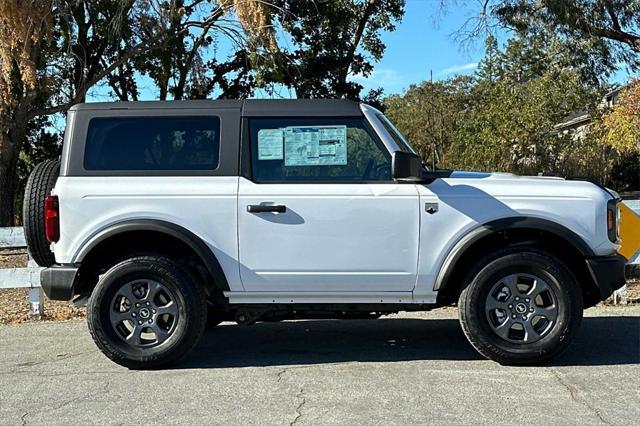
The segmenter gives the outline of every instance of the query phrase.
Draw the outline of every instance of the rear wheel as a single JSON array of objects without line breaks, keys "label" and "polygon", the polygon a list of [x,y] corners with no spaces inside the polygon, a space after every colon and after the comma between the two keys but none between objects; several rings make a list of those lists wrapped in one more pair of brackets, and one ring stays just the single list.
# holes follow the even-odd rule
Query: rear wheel
[{"label": "rear wheel", "polygon": [[157,256],[141,256],[128,259],[110,268],[100,279],[89,300],[88,307],[88,325],[94,341],[104,354],[117,363],[133,369],[157,368],[175,363],[190,352],[202,336],[207,320],[206,296],[199,282],[189,270],[169,258]]},{"label": "rear wheel", "polygon": [[23,202],[23,218],[25,237],[29,251],[31,255],[38,265],[45,267],[52,266],[55,262],[55,258],[53,253],[50,249],[50,243],[47,241],[45,231],[45,199],[51,192],[59,175],[60,161],[56,160],[51,160],[40,163],[35,166],[28,179],[26,184]]},{"label": "rear wheel", "polygon": [[564,264],[554,257],[534,249],[515,249],[502,251],[486,258],[468,275],[467,284],[460,297],[459,304],[460,321],[464,332],[471,344],[484,356],[503,364],[532,364],[545,362],[565,349],[578,330],[582,319],[582,295],[576,280]]}]

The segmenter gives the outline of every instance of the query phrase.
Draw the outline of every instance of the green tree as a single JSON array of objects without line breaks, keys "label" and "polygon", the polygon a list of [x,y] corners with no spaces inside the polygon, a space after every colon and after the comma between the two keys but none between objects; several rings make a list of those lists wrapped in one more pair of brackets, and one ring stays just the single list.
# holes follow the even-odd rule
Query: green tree
[{"label": "green tree", "polygon": [[266,89],[274,85],[280,85],[292,90],[298,98],[327,97],[361,99],[362,86],[351,78],[356,75],[369,76],[373,70],[373,63],[381,58],[386,48],[380,36],[382,31],[392,31],[404,14],[404,0],[329,0],[325,1],[303,0],[273,0],[269,22],[278,23],[273,28],[280,28],[285,34],[275,47],[272,42],[262,49],[255,49],[253,60],[261,83]]},{"label": "green tree", "polygon": [[384,99],[385,113],[390,119],[402,132],[425,161],[429,159],[443,167],[448,167],[453,165],[448,152],[454,140],[463,112],[470,102],[474,83],[473,79],[468,77],[458,77],[451,80],[440,82],[424,82],[420,84],[410,86],[405,94],[390,96]]},{"label": "green tree", "polygon": [[516,81],[504,78],[489,85],[480,81],[475,87],[468,107],[462,113],[449,154],[449,160],[454,167],[512,172],[522,174],[533,174],[574,175],[581,167],[575,162],[581,157],[575,153],[582,141],[571,133],[558,131],[556,126],[569,114],[585,107],[590,99],[576,74],[570,72],[546,73],[539,77],[523,81]]},{"label": "green tree", "polygon": [[[163,97],[170,92],[177,100],[186,96],[205,97],[216,84],[232,96],[246,92],[247,61],[238,55],[229,62],[204,64],[199,52],[211,44],[209,33],[229,34],[227,20],[221,18],[230,14],[234,3],[194,0],[188,6],[182,0],[107,0],[96,2],[68,0],[7,0],[0,3],[0,161],[0,226],[12,225],[16,194],[20,192],[17,170],[21,151],[25,166],[32,164],[28,157],[35,150],[23,149],[27,144],[43,140],[32,133],[36,124],[46,122],[45,117],[66,111],[69,107],[86,99],[88,91],[103,82],[107,82],[119,99],[137,99],[136,76],[146,72],[156,81]],[[135,62],[144,54],[149,62]]]},{"label": "green tree", "polygon": [[591,127],[592,137],[600,143],[600,147],[603,152],[603,160],[601,164],[606,165],[606,178],[609,185],[619,191],[640,189],[640,84],[639,80],[634,80],[625,87],[620,94],[616,103],[613,107],[605,109],[603,114],[595,119]]},{"label": "green tree", "polygon": [[[137,100],[137,91],[136,77],[147,76],[154,85],[159,100],[203,99],[212,96],[227,98],[242,98],[251,94],[254,86],[253,77],[250,70],[244,36],[228,17],[234,3],[227,2],[171,0],[147,0],[138,5],[139,38],[148,39],[157,39],[156,43],[112,74],[108,81],[115,94],[122,100]],[[215,54],[217,43],[223,38],[230,39],[236,50],[231,56],[220,61]],[[250,7],[256,2],[248,1],[237,1],[235,6]],[[137,42],[128,40],[130,45]]]},{"label": "green tree", "polygon": [[[603,80],[621,66],[636,70],[640,65],[640,3],[636,0],[628,1],[612,0],[489,0],[478,3],[482,6],[477,14],[477,18],[460,30],[462,38],[476,38],[480,35],[493,32],[498,25],[513,30],[521,36],[527,35],[540,38],[551,37],[561,42],[557,45],[572,61],[579,60],[584,72],[590,79]],[[561,56],[557,56],[560,60],[566,60]]]},{"label": "green tree", "polygon": [[445,82],[425,83],[410,88],[405,95],[386,98],[387,114],[397,122],[399,127],[418,148],[423,158],[427,158],[435,146],[444,166],[450,168],[505,171],[524,174],[582,175],[586,165],[594,164],[594,155],[598,154],[592,139],[578,137],[574,131],[560,130],[557,125],[570,114],[578,110],[593,108],[598,97],[598,89],[584,84],[579,70],[558,65],[550,58],[553,47],[535,40],[514,37],[500,50],[494,38],[487,39],[486,53],[474,77],[462,77]]},{"label": "green tree", "polygon": [[640,81],[634,80],[620,93],[618,102],[611,110],[606,112],[601,120],[602,142],[621,153],[640,154]]},{"label": "green tree", "polygon": [[[83,101],[89,89],[106,75],[113,64],[105,64],[100,60],[104,54],[119,43],[119,29],[131,10],[132,2],[115,0],[100,2],[100,11],[93,3],[83,2],[11,0],[3,2],[0,8],[0,54],[3,78],[0,84],[0,89],[3,93],[0,105],[0,153],[0,226],[11,224],[14,218],[14,200],[18,182],[16,170],[20,153],[29,135],[29,128],[35,118],[66,110],[70,105]],[[117,60],[125,61],[133,52],[124,55]]]},{"label": "green tree", "polygon": [[38,73],[44,52],[50,44],[52,21],[50,17],[51,4],[35,1],[13,2],[0,2],[0,226],[7,226],[13,223],[14,199],[17,182],[16,176],[17,172],[18,157],[27,133],[27,125],[30,119],[29,112],[39,96],[41,79]]},{"label": "green tree", "polygon": [[490,35],[485,39],[485,55],[478,68],[476,75],[478,79],[486,81],[490,83],[500,78],[501,77],[500,73],[502,70],[502,53],[499,49],[497,40],[494,36]]}]

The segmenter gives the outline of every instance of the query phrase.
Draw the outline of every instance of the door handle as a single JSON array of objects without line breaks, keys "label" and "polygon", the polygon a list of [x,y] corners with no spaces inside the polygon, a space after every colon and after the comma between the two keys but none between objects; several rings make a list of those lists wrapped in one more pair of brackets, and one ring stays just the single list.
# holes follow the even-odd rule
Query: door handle
[{"label": "door handle", "polygon": [[264,213],[268,212],[281,213],[286,213],[286,205],[247,205],[247,212],[252,213]]}]

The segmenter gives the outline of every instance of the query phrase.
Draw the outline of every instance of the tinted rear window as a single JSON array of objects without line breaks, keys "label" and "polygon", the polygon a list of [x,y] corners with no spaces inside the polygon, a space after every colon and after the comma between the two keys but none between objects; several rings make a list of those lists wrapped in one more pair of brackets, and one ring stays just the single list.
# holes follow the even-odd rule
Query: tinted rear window
[{"label": "tinted rear window", "polygon": [[196,117],[188,116],[186,117],[125,117],[93,118],[89,122],[83,167],[87,170],[144,171],[215,170],[219,164],[220,122],[218,118],[210,116]]}]

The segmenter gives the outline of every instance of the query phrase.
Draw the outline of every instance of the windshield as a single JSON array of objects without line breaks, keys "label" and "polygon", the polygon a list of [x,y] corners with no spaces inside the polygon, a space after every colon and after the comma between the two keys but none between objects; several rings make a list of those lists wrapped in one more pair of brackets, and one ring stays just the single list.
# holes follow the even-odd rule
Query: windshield
[{"label": "windshield", "polygon": [[399,131],[395,127],[385,115],[379,112],[375,114],[379,120],[383,125],[387,131],[391,136],[400,149],[405,152],[416,154],[416,152],[413,148]]}]

